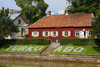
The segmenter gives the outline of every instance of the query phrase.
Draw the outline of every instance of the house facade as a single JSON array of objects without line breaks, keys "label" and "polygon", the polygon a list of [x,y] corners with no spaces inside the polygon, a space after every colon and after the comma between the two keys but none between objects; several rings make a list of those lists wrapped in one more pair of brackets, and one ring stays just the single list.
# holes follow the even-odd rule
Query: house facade
[{"label": "house facade", "polygon": [[52,12],[48,11],[48,15],[43,18],[40,20],[36,22],[28,27],[29,36],[30,40],[32,38],[44,38],[48,39],[53,40],[53,41],[58,40],[62,38],[92,38],[91,36],[90,29],[93,30],[91,22],[92,21],[93,13],[88,13],[72,14],[68,14],[68,11],[66,11],[66,15],[51,15],[51,13]]},{"label": "house facade", "polygon": [[12,19],[14,24],[17,25],[18,25],[19,32],[15,33],[13,33],[5,39],[21,39],[28,38],[28,31],[29,21],[26,19],[25,18],[22,14],[18,13],[16,14],[10,14],[10,19]]}]

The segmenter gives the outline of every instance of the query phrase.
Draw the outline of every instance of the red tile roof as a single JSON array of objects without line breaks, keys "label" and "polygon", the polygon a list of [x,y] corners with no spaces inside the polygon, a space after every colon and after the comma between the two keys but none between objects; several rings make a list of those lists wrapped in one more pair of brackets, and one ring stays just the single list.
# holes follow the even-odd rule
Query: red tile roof
[{"label": "red tile roof", "polygon": [[55,15],[47,16],[41,19],[30,26],[28,27],[31,28],[38,28],[51,27],[73,27],[71,26],[75,27],[88,26],[93,26],[91,25],[92,17],[92,13],[78,13],[80,14],[76,14],[62,15]]}]

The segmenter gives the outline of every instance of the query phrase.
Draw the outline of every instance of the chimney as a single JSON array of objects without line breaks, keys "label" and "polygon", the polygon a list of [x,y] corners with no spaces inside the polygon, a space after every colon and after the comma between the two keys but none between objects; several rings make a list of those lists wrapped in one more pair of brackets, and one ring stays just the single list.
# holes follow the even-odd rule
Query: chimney
[{"label": "chimney", "polygon": [[48,11],[47,14],[47,16],[50,16],[51,15],[51,11]]},{"label": "chimney", "polygon": [[4,10],[4,7],[2,7],[2,10]]},{"label": "chimney", "polygon": [[70,14],[69,13],[69,10],[66,10],[66,15]]},{"label": "chimney", "polygon": [[13,10],[10,10],[10,13],[13,14]]}]

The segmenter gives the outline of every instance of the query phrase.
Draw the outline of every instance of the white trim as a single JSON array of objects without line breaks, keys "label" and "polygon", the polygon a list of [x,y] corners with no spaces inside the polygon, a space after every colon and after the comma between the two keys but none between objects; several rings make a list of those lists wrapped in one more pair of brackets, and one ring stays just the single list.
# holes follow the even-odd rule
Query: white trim
[{"label": "white trim", "polygon": [[[43,31],[42,35],[45,37],[49,37],[50,36],[50,32],[48,31]],[[45,36],[45,32],[48,32],[48,36]]]},{"label": "white trim", "polygon": [[82,30],[85,31],[85,29]]},{"label": "white trim", "polygon": [[51,36],[53,36],[53,31],[51,31]]},{"label": "white trim", "polygon": [[51,31],[51,36],[53,37],[57,37],[58,35],[58,31],[55,31],[56,32],[56,36],[53,36],[53,33],[54,31]]},{"label": "white trim", "polygon": [[58,31],[56,31],[56,36],[58,36]]},{"label": "white trim", "polygon": [[88,33],[87,33],[90,38],[92,36],[88,34],[90,33],[89,32],[91,30],[89,30],[87,31]]},{"label": "white trim", "polygon": [[71,36],[71,32],[69,30],[68,32],[68,36]]},{"label": "white trim", "polygon": [[37,32],[37,38],[39,36],[39,32]]},{"label": "white trim", "polygon": [[34,32],[32,32],[32,36],[34,36]]},{"label": "white trim", "polygon": [[65,31],[62,31],[62,35],[63,37],[67,37],[71,36],[71,32],[69,30],[68,32],[68,36],[65,36]]},{"label": "white trim", "polygon": [[[80,35],[80,31],[79,30],[75,30],[75,37],[79,37]],[[79,36],[76,36],[76,31],[79,31]]]},{"label": "white trim", "polygon": [[48,31],[48,38],[50,35],[50,31]]},{"label": "white trim", "polygon": [[45,31],[43,31],[42,36],[45,36]]},{"label": "white trim", "polygon": [[[33,37],[38,37],[39,36],[39,32],[37,31],[33,31],[32,34]],[[34,35],[35,32],[37,32],[37,35]]]},{"label": "white trim", "polygon": [[62,31],[62,35],[63,37],[65,32],[63,31]]}]

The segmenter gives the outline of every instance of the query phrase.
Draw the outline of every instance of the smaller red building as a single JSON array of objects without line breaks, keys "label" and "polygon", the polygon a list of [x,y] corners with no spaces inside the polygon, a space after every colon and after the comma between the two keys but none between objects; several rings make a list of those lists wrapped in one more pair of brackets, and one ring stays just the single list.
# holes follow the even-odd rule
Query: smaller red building
[{"label": "smaller red building", "polygon": [[38,21],[33,24],[29,26],[28,30],[29,34],[29,38],[44,38],[54,40],[58,40],[62,38],[92,38],[91,35],[92,34],[88,31],[91,29],[93,30],[91,23],[93,15],[93,13],[84,13],[72,14],[68,14],[68,11],[66,11],[66,15],[51,15],[51,13],[52,12],[48,11],[48,15]]}]

